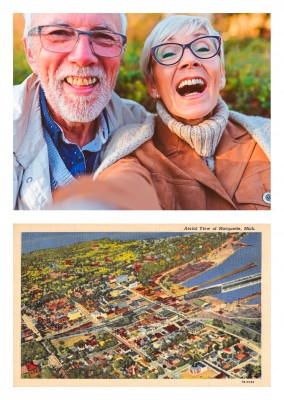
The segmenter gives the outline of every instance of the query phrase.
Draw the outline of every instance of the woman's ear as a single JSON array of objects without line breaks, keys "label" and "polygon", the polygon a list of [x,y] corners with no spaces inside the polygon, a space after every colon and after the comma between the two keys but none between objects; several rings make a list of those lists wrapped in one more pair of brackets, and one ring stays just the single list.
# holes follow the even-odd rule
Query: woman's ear
[{"label": "woman's ear", "polygon": [[23,39],[25,52],[27,61],[30,67],[35,74],[37,74],[37,69],[38,71],[35,55],[34,46],[31,46],[28,39],[26,38]]},{"label": "woman's ear", "polygon": [[151,78],[147,77],[146,80],[146,85],[149,93],[152,98],[157,98],[157,94],[159,94],[157,90],[156,84],[155,83]]},{"label": "woman's ear", "polygon": [[220,78],[220,80],[219,85],[221,91],[225,86],[226,82],[226,77],[224,65],[221,65]]}]

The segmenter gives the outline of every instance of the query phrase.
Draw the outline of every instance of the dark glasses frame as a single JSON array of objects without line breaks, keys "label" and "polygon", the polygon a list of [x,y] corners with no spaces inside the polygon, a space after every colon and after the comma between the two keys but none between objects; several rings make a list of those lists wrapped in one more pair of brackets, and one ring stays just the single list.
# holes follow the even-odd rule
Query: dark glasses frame
[{"label": "dark glasses frame", "polygon": [[[167,66],[173,65],[179,62],[183,56],[184,52],[186,48],[189,48],[193,55],[198,58],[201,59],[209,59],[215,57],[216,55],[220,55],[220,52],[222,40],[220,36],[217,36],[209,35],[207,36],[203,36],[198,38],[187,44],[183,44],[172,42],[159,44],[151,48],[150,53],[156,62],[160,64],[160,65]],[[201,57],[194,52],[191,47],[195,42],[206,38],[212,38],[217,39],[218,43],[218,46],[215,54],[210,56],[211,57]],[[173,63],[167,64],[164,63],[159,60],[156,55],[156,50],[160,48],[169,45],[176,45],[183,49],[182,50],[182,51],[179,59]]]}]

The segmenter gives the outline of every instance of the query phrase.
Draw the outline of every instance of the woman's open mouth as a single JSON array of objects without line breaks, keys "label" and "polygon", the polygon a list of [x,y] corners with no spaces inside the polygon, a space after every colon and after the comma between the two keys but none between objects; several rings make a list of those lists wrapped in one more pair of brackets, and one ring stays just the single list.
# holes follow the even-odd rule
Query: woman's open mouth
[{"label": "woman's open mouth", "polygon": [[179,95],[182,96],[188,96],[202,93],[206,89],[207,85],[205,81],[201,78],[194,78],[192,79],[185,79],[180,82],[177,86],[176,89]]}]

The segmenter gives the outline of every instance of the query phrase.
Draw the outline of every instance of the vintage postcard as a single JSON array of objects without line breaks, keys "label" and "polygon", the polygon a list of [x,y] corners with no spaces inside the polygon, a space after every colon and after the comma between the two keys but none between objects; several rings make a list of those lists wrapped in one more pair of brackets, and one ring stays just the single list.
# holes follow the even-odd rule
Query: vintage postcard
[{"label": "vintage postcard", "polygon": [[14,386],[105,386],[190,386],[270,386],[270,225],[239,226],[227,225],[14,225],[14,289],[15,301]]}]

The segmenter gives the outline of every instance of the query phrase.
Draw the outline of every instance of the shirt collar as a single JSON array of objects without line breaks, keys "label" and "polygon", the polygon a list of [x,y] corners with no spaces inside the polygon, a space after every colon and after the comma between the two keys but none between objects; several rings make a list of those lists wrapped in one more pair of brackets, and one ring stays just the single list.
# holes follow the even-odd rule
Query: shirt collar
[{"label": "shirt collar", "polygon": [[[58,143],[59,134],[65,143],[70,144],[70,142],[66,138],[62,130],[59,126],[51,117],[48,108],[46,99],[42,87],[40,87],[40,103],[42,114],[42,119],[45,126],[56,147]],[[87,150],[91,152],[96,152],[100,151],[103,145],[108,141],[109,137],[109,126],[106,113],[104,109],[100,116],[100,124],[98,130],[96,134],[95,139],[83,146],[82,150]]]},{"label": "shirt collar", "polygon": [[60,127],[55,123],[53,119],[52,119],[48,110],[47,103],[42,87],[40,87],[40,101],[41,111],[43,123],[45,127],[50,135],[53,141],[56,146],[58,145],[58,135],[60,135],[62,131]]},{"label": "shirt collar", "polygon": [[85,145],[82,149],[83,150],[87,150],[91,152],[96,152],[100,151],[102,147],[107,141],[109,137],[109,131],[106,120],[105,114],[104,111],[101,115],[99,128],[94,140],[93,140]]}]

